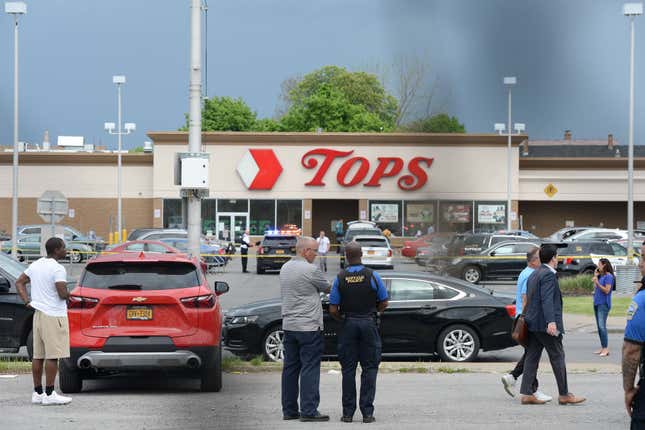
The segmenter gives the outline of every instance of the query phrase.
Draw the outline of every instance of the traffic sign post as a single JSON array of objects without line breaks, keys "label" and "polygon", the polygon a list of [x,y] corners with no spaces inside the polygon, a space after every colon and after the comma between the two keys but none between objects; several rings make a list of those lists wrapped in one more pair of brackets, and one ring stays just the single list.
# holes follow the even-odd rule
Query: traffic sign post
[{"label": "traffic sign post", "polygon": [[68,201],[62,192],[54,190],[55,191],[49,190],[44,192],[38,200],[37,205],[37,212],[44,221],[51,224],[51,237],[55,236],[56,231],[55,227],[56,223],[61,221],[68,214]]}]

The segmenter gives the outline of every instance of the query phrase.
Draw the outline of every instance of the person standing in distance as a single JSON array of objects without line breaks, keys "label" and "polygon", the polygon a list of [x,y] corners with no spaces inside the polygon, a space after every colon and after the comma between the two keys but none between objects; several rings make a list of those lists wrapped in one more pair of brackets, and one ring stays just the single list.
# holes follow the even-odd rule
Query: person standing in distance
[{"label": "person standing in distance", "polygon": [[331,316],[342,323],[338,338],[338,355],[342,370],[342,403],[343,409],[342,422],[352,422],[356,406],[356,372],[358,361],[361,366],[360,408],[363,418],[363,423],[371,423],[375,421],[373,404],[375,396],[377,375],[381,357],[381,342],[377,321],[377,313],[383,312],[388,307],[388,294],[379,275],[374,271],[361,265],[362,251],[361,246],[355,242],[349,242],[344,249],[348,267],[340,272],[334,282],[331,290],[329,311]]},{"label": "person standing in distance", "polygon": [[321,271],[327,272],[327,254],[330,248],[330,243],[329,238],[325,236],[325,231],[321,229],[319,237],[316,240],[318,244],[318,249],[319,263]]},{"label": "person standing in distance", "polygon": [[242,236],[240,250],[242,257],[241,256],[242,272],[244,273],[248,273],[247,269],[248,257],[248,250],[251,245],[250,240],[249,231],[247,228]]},{"label": "person standing in distance", "polygon": [[543,349],[547,350],[552,369],[558,386],[559,394],[558,401],[559,405],[579,404],[585,401],[585,397],[577,397],[568,391],[568,386],[563,339],[564,328],[563,321],[563,305],[562,296],[556,275],[557,259],[557,247],[553,245],[543,245],[540,249],[539,254],[542,265],[532,273],[527,282],[527,297],[528,303],[524,311],[525,319],[528,329],[528,342],[524,364],[524,374],[521,387],[521,404],[543,404],[547,402],[537,399],[532,390]]},{"label": "person standing in distance", "polygon": [[[45,247],[48,256],[39,259],[30,265],[19,277],[16,282],[16,289],[24,303],[35,310],[33,318],[33,350],[32,371],[34,386],[34,391],[32,395],[32,404],[59,405],[69,404],[73,399],[58,394],[54,389],[55,381],[58,369],[58,360],[70,356],[69,326],[67,315],[67,300],[69,296],[66,279],[66,269],[57,261],[66,258],[66,249],[64,241],[56,236],[47,240]],[[27,284],[31,284],[31,301],[27,293]],[[45,371],[45,391],[42,385],[43,367]]]},{"label": "person standing in distance", "polygon": [[[319,268],[313,264],[318,246],[316,240],[310,237],[299,237],[296,244],[296,256],[283,265],[280,272],[280,280],[282,303],[282,328],[284,332],[283,344],[284,352],[283,367],[281,384],[282,388],[282,403],[283,419],[317,422],[329,420],[329,416],[320,414],[318,410],[320,399],[319,390],[321,357],[324,349],[323,328],[323,314],[320,293],[329,293],[330,285]],[[298,405],[298,394],[300,398],[300,409]]]},{"label": "person standing in distance", "polygon": [[[536,269],[540,267],[539,251],[539,247],[533,247],[527,254],[527,266],[520,274],[517,281],[516,304],[516,315],[520,315],[523,310],[523,306],[526,302],[527,282],[530,276]],[[526,349],[524,349],[524,353],[511,373],[503,375],[501,379],[505,390],[510,396],[515,397],[514,388],[518,378],[523,374],[524,368],[524,362],[526,355]],[[536,378],[531,389],[538,400],[549,402],[553,398],[539,391],[538,390],[538,382]]]},{"label": "person standing in distance", "polygon": [[[631,430],[645,429],[645,393],[639,390],[645,382],[645,357],[643,349],[645,342],[645,262],[642,258],[639,263],[639,267],[642,277],[641,281],[637,281],[640,285],[627,311],[627,320],[622,351],[622,369],[625,407],[631,418]],[[638,371],[639,377],[638,383],[634,385]],[[641,253],[645,250],[643,246]]]}]

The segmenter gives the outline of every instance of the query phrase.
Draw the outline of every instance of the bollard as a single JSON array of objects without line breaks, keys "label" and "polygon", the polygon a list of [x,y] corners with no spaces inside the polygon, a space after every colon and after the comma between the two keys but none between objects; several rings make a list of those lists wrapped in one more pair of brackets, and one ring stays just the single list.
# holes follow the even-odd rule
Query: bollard
[{"label": "bollard", "polygon": [[616,294],[633,295],[636,290],[636,286],[633,281],[639,281],[641,277],[640,271],[637,265],[615,265],[616,279]]},{"label": "bollard", "polygon": [[111,232],[109,232],[108,237],[108,243],[109,245],[113,245],[114,244],[114,240],[113,233]]},{"label": "bollard", "polygon": [[122,229],[122,231],[120,243],[122,243],[126,241],[127,235],[127,231],[126,229]]}]

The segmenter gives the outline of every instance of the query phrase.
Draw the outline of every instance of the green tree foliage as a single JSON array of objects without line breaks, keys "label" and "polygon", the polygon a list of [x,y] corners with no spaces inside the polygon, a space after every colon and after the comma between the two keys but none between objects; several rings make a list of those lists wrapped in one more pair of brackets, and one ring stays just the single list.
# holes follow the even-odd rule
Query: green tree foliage
[{"label": "green tree foliage", "polygon": [[280,121],[284,131],[313,131],[320,128],[326,131],[352,132],[365,131],[391,131],[395,126],[397,110],[397,101],[387,93],[375,75],[362,72],[350,72],[343,68],[335,66],[327,66],[306,75],[301,79],[289,86],[285,99],[287,103],[287,111]]},{"label": "green tree foliage", "polygon": [[459,122],[458,118],[454,116],[451,117],[447,114],[442,113],[417,120],[410,123],[403,127],[403,131],[431,133],[466,133],[465,126]]},{"label": "green tree foliage", "polygon": [[[230,97],[218,97],[216,96],[206,100],[202,109],[202,131],[249,131],[253,130],[256,123],[257,114],[249,107],[247,103],[240,98],[235,99]],[[184,131],[188,131],[189,121],[188,115],[186,115],[186,120],[185,125],[179,130]]]},{"label": "green tree foliage", "polygon": [[144,152],[144,148],[142,146],[138,146],[138,147],[133,148],[128,151],[130,153],[142,153]]}]

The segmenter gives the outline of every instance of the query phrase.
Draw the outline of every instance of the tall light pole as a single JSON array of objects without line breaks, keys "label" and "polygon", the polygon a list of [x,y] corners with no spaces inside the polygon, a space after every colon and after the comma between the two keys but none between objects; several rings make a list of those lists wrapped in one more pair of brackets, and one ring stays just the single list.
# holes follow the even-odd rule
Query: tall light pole
[{"label": "tall light pole", "polygon": [[624,15],[629,17],[630,21],[630,84],[629,117],[628,167],[628,199],[627,210],[628,244],[628,263],[633,264],[633,249],[634,224],[633,215],[633,168],[634,126],[634,32],[635,28],[634,23],[634,17],[643,14],[643,3],[627,3],[623,5],[623,11]]},{"label": "tall light pole", "polygon": [[517,81],[516,77],[504,77],[503,82],[508,89],[508,110],[507,133],[508,131],[507,139],[507,230],[511,230],[512,198],[512,146],[511,142],[512,138],[512,99],[511,90],[514,85],[516,85]]},{"label": "tall light pole", "polygon": [[[201,0],[191,0],[191,26],[190,49],[190,71],[189,94],[189,153],[201,153],[201,114],[202,99],[201,48]],[[188,208],[187,212],[188,220],[187,226],[188,240],[188,251],[191,256],[200,256],[201,218],[201,196],[197,191],[188,192]]]},{"label": "tall light pole", "polygon": [[[508,154],[507,175],[508,180],[507,185],[507,204],[509,209],[507,215],[507,230],[511,230],[510,210],[511,198],[511,182],[512,166],[510,161],[511,159],[512,151],[510,150],[511,146],[510,147],[512,132],[510,128],[506,134],[507,129],[506,124],[502,123],[495,123],[494,128],[497,133],[501,135],[507,134],[508,138],[508,142],[509,148]],[[526,129],[526,125],[523,123],[515,123],[514,126],[515,133],[519,135],[519,134],[524,133]]]},{"label": "tall light pole", "polygon": [[17,235],[18,213],[18,167],[19,163],[18,142],[18,124],[19,114],[18,110],[19,68],[19,46],[18,42],[19,28],[19,16],[26,14],[27,10],[26,2],[5,2],[5,13],[13,15],[14,21],[14,123],[13,132],[14,138],[13,145],[12,198],[12,244],[11,253],[14,258],[17,258]]},{"label": "tall light pole", "polygon": [[117,135],[118,139],[117,164],[117,228],[118,232],[116,241],[120,242],[125,238],[122,238],[122,170],[122,136],[129,134],[136,130],[136,123],[125,123],[123,130],[122,127],[122,97],[121,90],[126,81],[125,76],[119,75],[115,75],[113,78],[113,82],[117,87],[117,128],[115,132],[115,123],[105,123],[104,126],[105,130],[110,134]]}]

